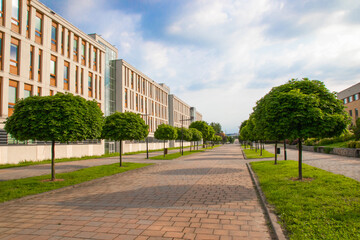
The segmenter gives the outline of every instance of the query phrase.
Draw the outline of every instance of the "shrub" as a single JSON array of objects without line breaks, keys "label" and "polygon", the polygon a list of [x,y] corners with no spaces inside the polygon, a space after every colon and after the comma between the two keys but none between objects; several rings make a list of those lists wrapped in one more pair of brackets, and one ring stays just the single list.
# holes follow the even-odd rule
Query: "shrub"
[{"label": "shrub", "polygon": [[321,146],[335,143],[335,142],[334,138],[323,138],[325,139],[321,139],[318,143],[319,146]]},{"label": "shrub", "polygon": [[318,148],[317,146],[314,146],[314,152],[317,152]]},{"label": "shrub", "polygon": [[356,144],[356,148],[360,148],[360,143],[359,140]]},{"label": "shrub", "polygon": [[308,138],[308,139],[304,141],[304,144],[307,146],[314,146],[316,143],[316,139],[314,138]]},{"label": "shrub", "polygon": [[356,141],[351,141],[347,143],[347,147],[350,148],[356,148],[357,147],[357,143],[359,142]]},{"label": "shrub", "polygon": [[324,150],[325,153],[329,154],[333,149],[332,147],[325,147]]}]

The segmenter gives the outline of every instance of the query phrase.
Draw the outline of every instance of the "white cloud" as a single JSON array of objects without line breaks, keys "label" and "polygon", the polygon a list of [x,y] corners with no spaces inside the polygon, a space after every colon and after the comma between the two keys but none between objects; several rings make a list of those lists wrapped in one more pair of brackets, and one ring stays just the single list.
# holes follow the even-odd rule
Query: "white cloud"
[{"label": "white cloud", "polygon": [[329,89],[339,91],[357,82],[360,77],[360,22],[356,16],[356,9],[360,9],[360,4],[356,1],[326,0],[310,1],[272,0],[188,0],[168,19],[164,19],[167,23],[159,36],[147,39],[142,28],[142,12],[126,12],[109,5],[114,1],[98,0],[67,0],[67,7],[64,16],[76,25],[101,35],[119,48],[119,57],[124,59],[158,82],[164,82],[170,87],[171,91],[203,113],[205,121],[219,122],[229,131],[236,131],[241,122],[247,118],[257,100],[269,91],[274,86],[284,83],[291,78],[307,77],[324,81]]}]

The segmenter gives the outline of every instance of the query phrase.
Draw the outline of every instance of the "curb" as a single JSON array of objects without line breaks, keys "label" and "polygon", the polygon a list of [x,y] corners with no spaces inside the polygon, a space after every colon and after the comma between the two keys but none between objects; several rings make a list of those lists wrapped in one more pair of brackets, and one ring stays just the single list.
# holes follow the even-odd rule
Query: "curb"
[{"label": "curb", "polygon": [[255,186],[255,188],[260,198],[260,201],[263,208],[265,212],[265,214],[269,221],[274,234],[276,239],[279,240],[285,240],[287,239],[278,221],[277,217],[274,213],[269,210],[268,205],[268,204],[259,184],[258,180],[249,163],[246,163],[246,165],[250,174],[252,180]]},{"label": "curb", "polygon": [[144,167],[135,169],[112,175],[99,178],[84,182],[73,185],[67,186],[60,188],[40,193],[26,196],[14,199],[0,203],[0,207],[2,207],[8,205],[18,203],[29,200],[33,198],[41,196],[45,196],[49,194],[53,194],[65,191],[71,189],[86,186],[88,186],[107,179],[121,174],[129,174],[135,171],[142,171],[149,168],[159,165],[155,163]]}]

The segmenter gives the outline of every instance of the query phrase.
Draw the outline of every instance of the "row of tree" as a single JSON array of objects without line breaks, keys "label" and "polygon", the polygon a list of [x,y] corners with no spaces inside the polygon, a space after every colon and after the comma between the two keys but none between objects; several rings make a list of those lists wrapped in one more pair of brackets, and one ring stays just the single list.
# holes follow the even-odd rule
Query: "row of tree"
[{"label": "row of tree", "polygon": [[[318,138],[331,137],[341,135],[350,123],[349,115],[345,112],[343,103],[337,99],[336,94],[329,91],[321,81],[304,78],[300,80],[293,79],[280,86],[272,88],[272,90],[257,102],[248,120],[244,121],[240,127],[240,140],[257,141],[271,140],[277,142],[287,139],[298,140],[299,148],[298,166],[299,172],[299,179],[302,180],[302,141],[308,138]],[[277,159],[275,156],[275,165]]]},{"label": "row of tree", "polygon": [[[103,114],[96,101],[89,101],[79,96],[75,96],[69,93],[58,93],[54,96],[34,96],[19,100],[16,104],[13,113],[5,122],[5,130],[16,139],[22,141],[26,140],[51,141],[51,179],[55,181],[55,142],[74,142],[89,139],[107,139],[115,141],[120,141],[120,166],[122,166],[122,146],[121,141],[128,140],[142,140],[148,136],[148,126],[139,114],[129,112],[121,113],[117,112],[104,118]],[[197,121],[190,124],[190,129],[182,128],[176,128],[164,124],[159,126],[155,133],[155,138],[162,140],[170,140],[181,139],[194,142],[202,140],[203,138],[204,142],[216,140],[214,136],[215,132],[213,128],[203,121]]]}]

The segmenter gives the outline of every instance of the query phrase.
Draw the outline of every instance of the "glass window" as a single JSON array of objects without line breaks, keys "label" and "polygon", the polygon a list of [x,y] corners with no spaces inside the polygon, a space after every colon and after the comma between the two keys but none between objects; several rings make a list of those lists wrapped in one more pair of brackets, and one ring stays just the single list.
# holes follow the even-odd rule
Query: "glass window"
[{"label": "glass window", "polygon": [[16,103],[17,95],[17,88],[12,86],[9,86],[9,97],[8,101],[10,105],[10,103],[14,104]]},{"label": "glass window", "polygon": [[35,23],[35,34],[39,37],[41,37],[42,27],[42,19],[38,16],[36,16]]},{"label": "glass window", "polygon": [[50,62],[50,74],[55,76],[56,74],[56,62],[52,60]]},{"label": "glass window", "polygon": [[81,51],[82,59],[85,59],[85,43],[83,42],[81,47]]},{"label": "glass window", "polygon": [[344,104],[347,104],[347,98],[346,98],[344,99],[343,100]]},{"label": "glass window", "polygon": [[358,110],[359,109],[355,108],[355,116],[358,117]]},{"label": "glass window", "polygon": [[2,34],[0,31],[0,69],[2,69]]},{"label": "glass window", "polygon": [[3,17],[3,0],[0,0],[0,17]]},{"label": "glass window", "polygon": [[30,97],[31,95],[31,91],[27,90],[24,90],[24,98]]},{"label": "glass window", "polygon": [[352,116],[352,110],[349,110],[349,115]]},{"label": "glass window", "polygon": [[21,0],[12,0],[12,23],[16,25],[19,25],[19,1]]},{"label": "glass window", "polygon": [[17,66],[18,64],[18,46],[16,44],[12,43],[11,44],[11,49],[10,56],[11,62],[9,63],[13,66]]},{"label": "glass window", "polygon": [[349,103],[353,101],[353,96],[350,96],[349,99]]},{"label": "glass window", "polygon": [[52,44],[56,44],[56,43],[57,35],[56,37],[57,33],[57,28],[54,26],[52,26],[51,35],[51,42]]},{"label": "glass window", "polygon": [[358,100],[359,98],[359,94],[355,94],[354,97],[354,101]]},{"label": "glass window", "polygon": [[68,72],[69,70],[67,66],[64,66],[64,82],[67,83],[68,83]]},{"label": "glass window", "polygon": [[74,44],[73,49],[75,55],[77,55],[78,45],[78,40],[76,39],[74,39],[74,43],[72,44]]}]

